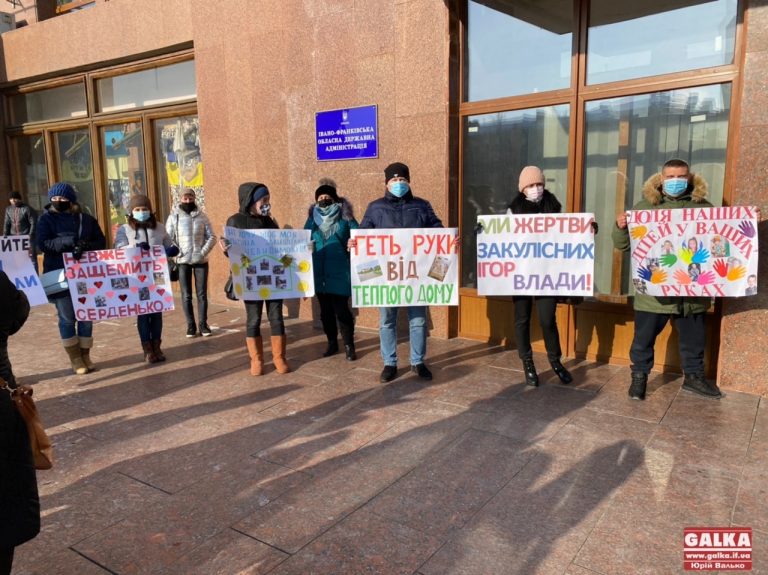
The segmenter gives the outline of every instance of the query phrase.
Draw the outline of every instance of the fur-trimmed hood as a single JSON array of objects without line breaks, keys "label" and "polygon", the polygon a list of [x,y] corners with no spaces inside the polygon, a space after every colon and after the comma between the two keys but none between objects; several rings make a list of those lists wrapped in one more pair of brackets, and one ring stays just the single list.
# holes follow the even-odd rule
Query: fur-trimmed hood
[{"label": "fur-trimmed hood", "polygon": [[661,171],[647,179],[643,187],[643,195],[646,200],[653,205],[658,205],[667,199],[674,201],[689,198],[694,202],[701,203],[705,201],[708,193],[708,185],[704,178],[694,173],[691,174],[692,180],[685,193],[676,198],[671,198],[663,195],[662,190],[663,177]]},{"label": "fur-trimmed hood", "polygon": [[[341,204],[341,219],[348,221],[354,220],[354,213],[353,206],[350,201],[343,197],[339,196],[339,202],[337,202]],[[313,210],[317,203],[311,203],[308,208],[308,218],[313,218]]]}]

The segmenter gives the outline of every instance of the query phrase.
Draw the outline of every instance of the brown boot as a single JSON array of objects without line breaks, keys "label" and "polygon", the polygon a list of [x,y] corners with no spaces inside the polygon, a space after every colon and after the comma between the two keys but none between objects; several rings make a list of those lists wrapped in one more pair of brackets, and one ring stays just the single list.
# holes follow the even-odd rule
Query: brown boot
[{"label": "brown boot", "polygon": [[283,374],[290,372],[290,368],[285,359],[286,345],[286,338],[285,334],[280,336],[272,336],[271,341],[273,358],[273,362],[278,373]]},{"label": "brown boot", "polygon": [[75,374],[82,375],[88,373],[88,369],[83,361],[79,341],[77,336],[72,337],[61,341],[65,350],[69,357],[72,368]]},{"label": "brown boot", "polygon": [[161,349],[162,340],[152,340],[150,343],[152,344],[153,350],[158,361],[162,362],[166,360],[165,356]]},{"label": "brown boot", "polygon": [[261,336],[256,337],[247,337],[246,340],[247,347],[251,362],[250,367],[250,374],[254,376],[260,376],[263,372],[263,340]]},{"label": "brown boot", "polygon": [[95,371],[95,366],[90,357],[90,351],[93,345],[93,337],[79,337],[79,343],[81,354],[82,360],[86,367],[90,371]]},{"label": "brown boot", "polygon": [[156,354],[153,346],[151,341],[144,341],[146,342],[141,342],[144,353],[144,358],[145,362],[150,364],[157,363],[159,360]]}]

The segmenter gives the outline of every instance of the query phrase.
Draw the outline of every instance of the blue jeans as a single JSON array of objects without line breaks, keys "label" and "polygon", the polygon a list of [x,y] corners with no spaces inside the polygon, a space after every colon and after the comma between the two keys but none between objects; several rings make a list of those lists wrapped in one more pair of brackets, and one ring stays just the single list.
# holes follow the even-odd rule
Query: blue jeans
[{"label": "blue jeans", "polygon": [[50,301],[55,305],[58,316],[58,325],[61,339],[68,339],[75,336],[84,337],[92,337],[93,323],[90,321],[76,321],[74,308],[68,292],[65,297],[52,298]]},{"label": "blue jeans", "polygon": [[[400,308],[396,307],[379,308],[380,316],[380,326],[379,330],[381,355],[385,366],[397,366],[397,316]],[[411,306],[406,307],[409,323],[410,357],[410,365],[416,365],[423,363],[426,352],[426,306]]]},{"label": "blue jeans", "polygon": [[160,340],[162,336],[163,321],[162,312],[157,312],[155,313],[140,315],[137,318],[137,326],[140,338],[142,343],[155,340]]}]

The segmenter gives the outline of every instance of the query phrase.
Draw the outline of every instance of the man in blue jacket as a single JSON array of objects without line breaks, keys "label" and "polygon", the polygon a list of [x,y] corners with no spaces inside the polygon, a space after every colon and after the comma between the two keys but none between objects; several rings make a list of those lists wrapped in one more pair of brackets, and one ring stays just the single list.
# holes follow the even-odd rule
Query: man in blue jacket
[{"label": "man in blue jacket", "polygon": [[[369,204],[360,225],[360,229],[429,228],[443,228],[442,224],[428,201],[414,196],[410,188],[410,175],[408,166],[401,163],[393,163],[385,168],[386,191],[384,197],[375,200]],[[409,321],[410,359],[411,371],[417,374],[421,379],[432,380],[432,374],[424,363],[427,336],[426,319],[426,306],[410,306],[406,308]],[[397,376],[397,307],[380,307],[380,346],[384,367],[380,377],[382,383],[391,381]]]}]

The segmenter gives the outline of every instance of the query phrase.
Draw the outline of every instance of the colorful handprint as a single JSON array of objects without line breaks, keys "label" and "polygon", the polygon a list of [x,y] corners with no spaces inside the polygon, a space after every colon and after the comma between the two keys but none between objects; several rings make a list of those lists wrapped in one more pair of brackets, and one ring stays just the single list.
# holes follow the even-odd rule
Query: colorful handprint
[{"label": "colorful handprint", "polygon": [[631,231],[631,235],[633,239],[642,239],[647,234],[647,230],[646,226],[639,226],[633,227]]},{"label": "colorful handprint", "polygon": [[746,275],[746,268],[741,265],[732,268],[728,270],[727,277],[728,281],[734,281],[738,280],[742,278]]},{"label": "colorful handprint", "polygon": [[713,266],[714,271],[721,277],[726,277],[728,272],[728,267],[727,263],[725,259],[718,259],[714,261]]},{"label": "colorful handprint", "polygon": [[752,222],[748,220],[740,222],[739,226],[738,226],[742,234],[750,238],[754,237],[756,234],[755,226]]},{"label": "colorful handprint", "polygon": [[684,271],[679,269],[674,272],[673,277],[676,282],[681,285],[686,285],[691,284],[692,281],[690,276]]},{"label": "colorful handprint", "polygon": [[660,262],[663,266],[667,267],[671,267],[677,262],[678,258],[673,254],[665,254],[660,257]]},{"label": "colorful handprint", "polygon": [[652,274],[651,270],[646,267],[642,266],[640,266],[637,271],[638,275],[638,277],[644,280],[649,281],[651,278]]},{"label": "colorful handprint", "polygon": [[700,246],[695,253],[691,256],[691,263],[697,263],[699,264],[704,263],[710,258],[710,253],[707,249],[702,246]]},{"label": "colorful handprint", "polygon": [[690,249],[686,248],[681,248],[678,253],[679,259],[685,263],[686,265],[690,265],[692,262],[693,253]]},{"label": "colorful handprint", "polygon": [[696,282],[700,285],[708,285],[714,283],[716,278],[715,273],[710,270],[700,273],[696,279]]},{"label": "colorful handprint", "polygon": [[667,281],[667,272],[659,269],[657,269],[652,272],[650,280],[652,283],[657,284],[663,283]]}]

